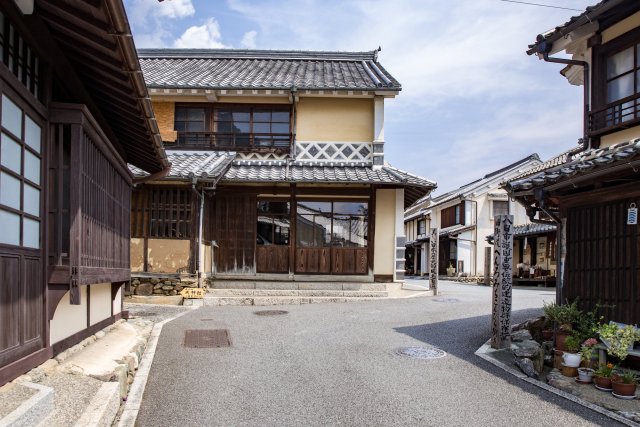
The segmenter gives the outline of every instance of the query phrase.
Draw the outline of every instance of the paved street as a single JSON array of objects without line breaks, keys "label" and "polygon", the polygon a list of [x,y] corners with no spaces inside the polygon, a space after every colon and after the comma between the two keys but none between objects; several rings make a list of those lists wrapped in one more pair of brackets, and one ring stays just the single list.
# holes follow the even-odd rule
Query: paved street
[{"label": "paved street", "polygon": [[[399,299],[340,304],[264,307],[203,307],[165,325],[160,340],[138,420],[139,426],[239,426],[244,425],[267,426],[337,425],[380,426],[409,425],[429,426],[484,425],[502,426],[617,425],[613,421],[512,377],[472,354],[489,336],[491,288],[441,282],[441,297]],[[514,289],[514,321],[518,322],[538,314],[543,300],[553,301],[554,291],[540,288]],[[183,348],[184,332],[188,329],[228,329],[231,341],[230,348]],[[431,346],[447,351],[444,358],[423,360],[397,355],[395,351],[402,346]],[[265,309],[289,311],[285,316],[258,316],[253,313]]]}]

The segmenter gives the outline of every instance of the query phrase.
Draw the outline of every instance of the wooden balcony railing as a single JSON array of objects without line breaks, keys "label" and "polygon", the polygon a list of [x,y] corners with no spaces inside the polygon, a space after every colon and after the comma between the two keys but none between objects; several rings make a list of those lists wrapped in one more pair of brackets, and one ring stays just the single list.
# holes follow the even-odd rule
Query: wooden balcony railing
[{"label": "wooden balcony railing", "polygon": [[589,136],[596,136],[608,133],[622,128],[626,128],[640,123],[640,93],[638,93],[608,104],[604,107],[592,110],[589,114]]},{"label": "wooden balcony railing", "polygon": [[220,150],[246,151],[267,150],[289,151],[293,138],[293,134],[289,133],[285,134],[273,133],[232,133],[210,132],[178,132],[176,143],[178,146],[186,148],[208,148]]}]

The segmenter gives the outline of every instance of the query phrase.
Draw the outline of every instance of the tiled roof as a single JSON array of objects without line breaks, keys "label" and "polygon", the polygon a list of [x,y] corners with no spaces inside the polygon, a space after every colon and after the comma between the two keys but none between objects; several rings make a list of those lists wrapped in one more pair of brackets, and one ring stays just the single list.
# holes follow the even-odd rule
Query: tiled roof
[{"label": "tiled roof", "polygon": [[527,170],[521,174],[515,177],[510,179],[510,181],[521,179],[528,176],[533,175],[540,171],[556,166],[563,164],[571,160],[572,156],[581,150],[582,150],[582,145],[579,145],[551,158],[548,160]]},{"label": "tiled roof", "polygon": [[506,184],[507,190],[511,192],[518,191],[524,191],[539,187],[562,182],[578,176],[586,176],[593,172],[600,172],[612,167],[629,163],[631,159],[640,160],[640,139],[635,139],[627,142],[603,149],[588,150],[580,153],[574,156],[572,161],[546,169],[535,174],[524,178],[511,181]]},{"label": "tiled roof", "polygon": [[294,162],[288,165],[286,161],[271,161],[235,160],[222,180],[229,182],[266,182],[277,181],[297,183],[307,182],[350,183],[389,184],[398,184],[402,186],[414,186],[432,189],[436,187],[436,183],[431,181],[389,166],[383,166],[380,170],[375,170],[368,166],[330,165],[304,165]]},{"label": "tiled roof", "polygon": [[[540,162],[540,157],[535,153],[531,155],[505,167],[487,174],[481,178],[470,183],[464,185],[453,191],[432,198],[429,207],[432,207],[443,204],[462,197],[466,194],[487,185],[487,182],[492,180],[501,175],[511,171],[516,168],[520,167],[525,164],[532,162]],[[419,199],[416,204],[422,203],[425,200]]]},{"label": "tiled roof", "polygon": [[611,9],[624,3],[633,4],[638,0],[603,0],[594,5],[587,7],[583,13],[572,17],[565,23],[539,36],[534,44],[529,45],[529,50],[526,52],[530,55],[536,52],[536,47],[542,43],[551,43],[568,34],[576,28],[595,21],[599,17]]},{"label": "tiled roof", "polygon": [[294,85],[297,89],[336,90],[385,90],[400,91],[402,86],[377,61],[377,50],[369,52],[325,52],[303,51],[203,49],[142,49],[137,52],[147,86],[155,88],[199,88],[222,89],[291,89]]},{"label": "tiled roof", "polygon": [[[515,226],[513,228],[513,233],[514,237],[522,237],[534,235],[545,234],[556,231],[557,227],[551,224],[527,223],[527,224]],[[494,238],[493,234],[486,236],[486,240],[491,243],[493,242]]]},{"label": "tiled roof", "polygon": [[[195,177],[205,179],[214,179],[219,177],[227,168],[231,163],[235,157],[235,153],[231,152],[191,152],[171,151],[167,150],[168,158],[171,165],[171,170],[167,178],[170,179],[190,179]],[[144,176],[148,174],[139,169],[130,165],[130,169],[135,176]]]}]

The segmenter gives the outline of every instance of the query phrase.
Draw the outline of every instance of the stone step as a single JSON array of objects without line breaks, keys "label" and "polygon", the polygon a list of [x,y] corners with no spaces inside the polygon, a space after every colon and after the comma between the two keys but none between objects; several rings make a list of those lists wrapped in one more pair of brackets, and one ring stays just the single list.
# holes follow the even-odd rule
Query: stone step
[{"label": "stone step", "polygon": [[296,282],[258,281],[224,280],[210,280],[209,285],[209,289],[231,289],[238,290],[242,289],[249,290],[280,290],[284,291],[288,290],[323,291],[387,291],[386,284],[382,283],[354,282]]},{"label": "stone step", "polygon": [[20,384],[7,384],[0,389],[0,401],[5,405],[4,399],[11,399],[15,409],[4,416],[0,415],[0,426],[22,427],[33,426],[44,426],[43,421],[50,417],[55,410],[54,397],[54,391],[52,388],[31,382],[24,382]]},{"label": "stone step", "polygon": [[388,293],[386,290],[382,291],[374,290],[295,290],[237,289],[208,289],[207,294],[211,296],[222,297],[236,297],[234,296],[245,297],[360,297],[383,298],[388,297]]},{"label": "stone step", "polygon": [[242,305],[263,306],[286,305],[316,304],[321,303],[335,303],[352,302],[374,300],[379,300],[379,297],[304,297],[282,296],[262,296],[258,297],[254,296],[208,296],[204,298],[204,305],[209,306],[221,306],[232,305],[237,306]]}]

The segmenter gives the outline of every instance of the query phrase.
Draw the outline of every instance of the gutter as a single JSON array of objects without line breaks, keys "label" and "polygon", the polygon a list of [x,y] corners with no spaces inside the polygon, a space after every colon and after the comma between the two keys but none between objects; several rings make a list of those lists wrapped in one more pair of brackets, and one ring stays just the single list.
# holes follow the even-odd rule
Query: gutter
[{"label": "gutter", "polygon": [[584,96],[583,127],[582,150],[585,151],[591,148],[590,140],[588,136],[588,119],[590,108],[590,98],[589,89],[590,83],[589,64],[585,61],[569,59],[549,57],[549,52],[553,45],[547,42],[544,42],[537,46],[536,49],[542,49],[542,57],[545,62],[569,65],[582,66],[584,75],[583,79],[584,89],[583,98]]}]

